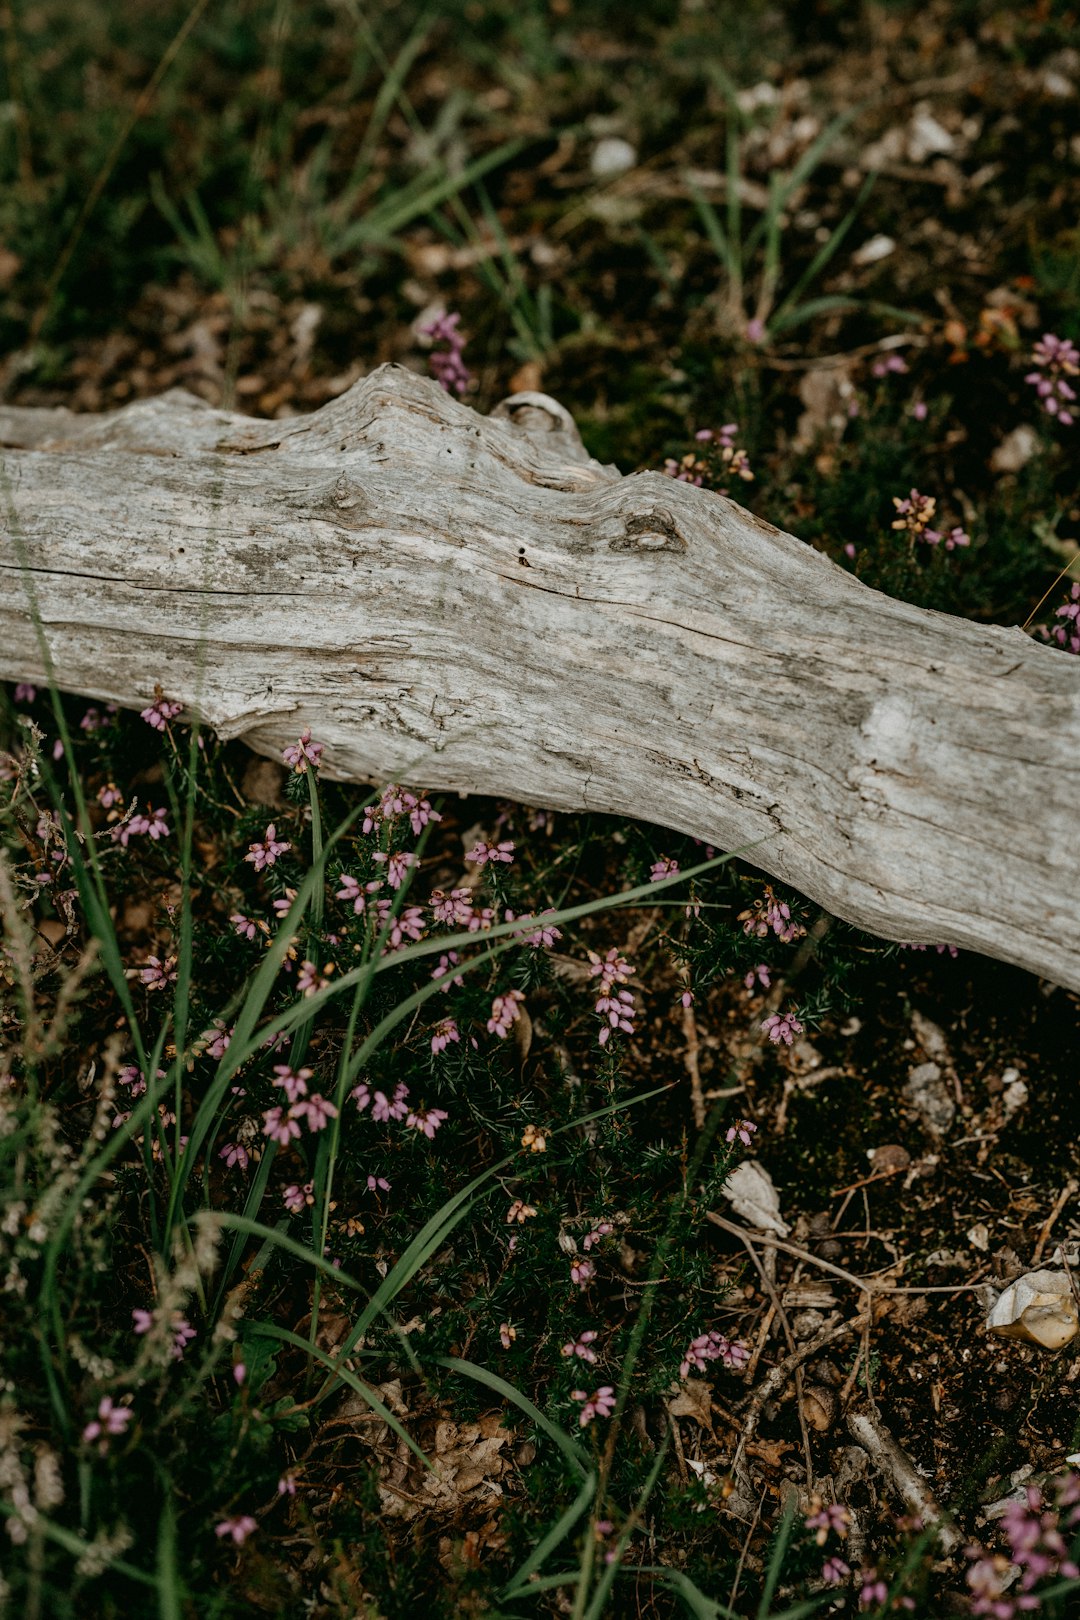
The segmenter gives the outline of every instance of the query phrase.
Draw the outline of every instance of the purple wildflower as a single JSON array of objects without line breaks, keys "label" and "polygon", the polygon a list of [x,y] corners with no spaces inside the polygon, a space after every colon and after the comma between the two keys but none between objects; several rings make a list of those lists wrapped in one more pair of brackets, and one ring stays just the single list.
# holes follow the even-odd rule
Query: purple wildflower
[{"label": "purple wildflower", "polygon": [[460,1041],[460,1033],[454,1018],[445,1018],[436,1025],[431,1036],[431,1052],[436,1055],[447,1049],[449,1045]]},{"label": "purple wildflower", "polygon": [[278,841],[276,833],[276,825],[272,823],[267,826],[263,841],[252,843],[244,860],[253,863],[256,873],[275,865],[279,856],[291,848],[289,841]]},{"label": "purple wildflower", "polygon": [[738,1140],[748,1147],[751,1145],[752,1137],[757,1131],[757,1126],[751,1121],[744,1119],[738,1119],[728,1128],[725,1134],[725,1140],[729,1143],[733,1143]]},{"label": "purple wildflower", "polygon": [[1064,426],[1072,426],[1074,419],[1072,407],[1077,397],[1075,389],[1064,379],[1080,374],[1080,352],[1071,341],[1047,332],[1034,346],[1032,356],[1036,369],[1026,375],[1024,381],[1035,387],[1042,409]]},{"label": "purple wildflower", "polygon": [[283,751],[283,761],[292,767],[296,774],[306,773],[309,763],[317,775],[324,747],[322,743],[312,742],[310,728],[305,727],[296,743],[285,747]]},{"label": "purple wildflower", "polygon": [[520,1015],[521,1005],[525,999],[524,993],[517,990],[511,990],[502,995],[498,995],[493,999],[491,1013],[487,1023],[487,1031],[505,1039],[512,1025]]},{"label": "purple wildflower", "polygon": [[774,1044],[784,1043],[792,1046],[795,1037],[802,1034],[804,1027],[793,1011],[785,1014],[773,1013],[759,1025]]},{"label": "purple wildflower", "polygon": [[145,722],[158,731],[164,732],[168,723],[182,712],[183,707],[181,703],[165,699],[157,687],[154,703],[142,710],[140,716]]},{"label": "purple wildflower", "polygon": [[215,1534],[220,1538],[229,1536],[236,1545],[242,1544],[246,1539],[257,1527],[257,1521],[250,1515],[245,1514],[224,1519],[215,1526]]},{"label": "purple wildflower", "polygon": [[481,866],[489,863],[513,863],[515,844],[509,840],[494,844],[481,839],[465,856],[465,860]]},{"label": "purple wildflower", "polygon": [[444,1110],[420,1108],[413,1111],[408,1112],[405,1122],[407,1128],[414,1128],[431,1140],[441,1125],[449,1116]]},{"label": "purple wildflower", "polygon": [[109,1438],[124,1434],[132,1415],[129,1407],[114,1404],[110,1397],[104,1396],[99,1403],[96,1417],[85,1426],[82,1435],[83,1442],[89,1443],[95,1440],[100,1440],[100,1450],[104,1453],[107,1449]]},{"label": "purple wildflower", "polygon": [[459,330],[460,312],[441,313],[426,326],[419,329],[419,335],[428,338],[432,344],[446,344],[444,349],[431,349],[428,359],[431,374],[445,391],[463,395],[473,377],[461,356],[465,340]]},{"label": "purple wildflower", "polygon": [[583,1390],[572,1390],[571,1399],[583,1403],[579,1417],[580,1426],[585,1427],[596,1417],[608,1417],[615,1408],[615,1394],[612,1386],[601,1386],[590,1396]]},{"label": "purple wildflower", "polygon": [[709,1361],[720,1360],[732,1370],[738,1371],[748,1363],[749,1352],[741,1342],[730,1340],[715,1329],[692,1339],[680,1365],[680,1377],[686,1378],[691,1370],[703,1372]]},{"label": "purple wildflower", "polygon": [[586,1330],[573,1339],[562,1346],[561,1353],[563,1357],[575,1357],[591,1364],[595,1364],[598,1358],[592,1347],[598,1336],[596,1330]]}]

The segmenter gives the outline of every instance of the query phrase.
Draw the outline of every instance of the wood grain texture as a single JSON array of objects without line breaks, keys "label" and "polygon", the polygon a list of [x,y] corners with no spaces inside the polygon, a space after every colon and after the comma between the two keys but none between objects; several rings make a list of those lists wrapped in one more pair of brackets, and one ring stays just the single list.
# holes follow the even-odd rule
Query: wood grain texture
[{"label": "wood grain texture", "polygon": [[544,395],[516,395],[485,419],[403,368],[383,367],[311,416],[267,423],[220,412],[180,391],[100,417],[0,407],[0,677],[41,681],[46,676],[30,603],[36,603],[61,688],[142,708],[157,683],[223,734],[275,755],[307,724],[324,744],[327,774],[505,796],[554,808],[624,813],[699,837],[724,850],[754,844],[747,858],[844,918],[892,939],[957,943],[1080,988],[1080,878],[1076,808],[1080,795],[1080,662],[1008,628],[987,627],[909,606],[870,590],[812,549],[719,496],[648,472],[626,477],[589,459],[566,411]]}]

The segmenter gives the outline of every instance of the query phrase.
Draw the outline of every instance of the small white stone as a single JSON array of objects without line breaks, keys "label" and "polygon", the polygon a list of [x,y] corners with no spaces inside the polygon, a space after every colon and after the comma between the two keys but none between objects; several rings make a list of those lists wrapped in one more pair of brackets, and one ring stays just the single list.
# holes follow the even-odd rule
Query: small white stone
[{"label": "small white stone", "polygon": [[921,163],[931,156],[952,153],[955,144],[952,135],[937,121],[926,107],[922,106],[916,109],[907,134],[907,156],[912,163]]},{"label": "small white stone", "polygon": [[631,143],[622,138],[611,136],[599,140],[593,150],[590,161],[590,168],[594,177],[600,179],[612,178],[634,167],[637,161],[637,150]]},{"label": "small white stone", "polygon": [[883,234],[878,234],[867,240],[852,255],[852,261],[856,266],[863,267],[874,264],[890,256],[896,249],[895,239]]},{"label": "small white stone", "polygon": [[1011,431],[991,453],[990,462],[991,470],[998,473],[1015,473],[1021,470],[1039,450],[1040,442],[1037,432],[1031,424],[1021,423]]}]

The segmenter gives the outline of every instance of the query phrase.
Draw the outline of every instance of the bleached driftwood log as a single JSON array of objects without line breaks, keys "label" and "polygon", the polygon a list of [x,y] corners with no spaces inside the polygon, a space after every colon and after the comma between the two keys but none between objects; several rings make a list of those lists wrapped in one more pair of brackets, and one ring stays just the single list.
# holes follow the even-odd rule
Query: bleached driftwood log
[{"label": "bleached driftwood log", "polygon": [[128,706],[145,706],[157,683],[225,735],[274,755],[307,724],[324,744],[329,774],[502,795],[550,807],[627,813],[729,848],[755,844],[748,858],[841,916],[889,938],[962,944],[1080,988],[1080,662],[1010,629],[985,627],[884,598],[811,549],[716,495],[648,473],[625,477],[588,459],[569,414],[544,395],[516,395],[485,419],[410,372],[386,366],[311,416],[267,423],[220,412],[181,391],[101,417],[0,407],[0,677],[41,680],[45,674],[29,603],[33,592],[61,687]]}]

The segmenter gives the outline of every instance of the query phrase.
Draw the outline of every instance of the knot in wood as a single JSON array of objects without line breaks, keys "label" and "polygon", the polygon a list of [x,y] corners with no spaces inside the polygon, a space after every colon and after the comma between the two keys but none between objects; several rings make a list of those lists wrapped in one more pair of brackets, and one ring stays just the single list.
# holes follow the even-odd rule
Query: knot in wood
[{"label": "knot in wood", "polygon": [[612,539],[609,543],[609,550],[622,553],[669,552],[683,554],[689,550],[687,542],[678,529],[671,513],[663,508],[655,508],[650,511],[631,515],[626,520],[623,534]]}]

